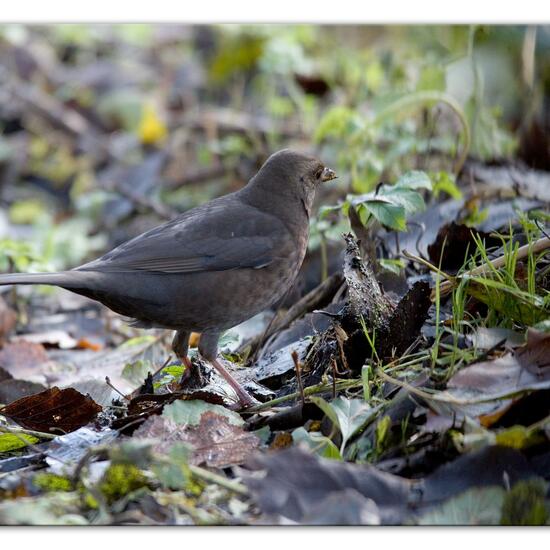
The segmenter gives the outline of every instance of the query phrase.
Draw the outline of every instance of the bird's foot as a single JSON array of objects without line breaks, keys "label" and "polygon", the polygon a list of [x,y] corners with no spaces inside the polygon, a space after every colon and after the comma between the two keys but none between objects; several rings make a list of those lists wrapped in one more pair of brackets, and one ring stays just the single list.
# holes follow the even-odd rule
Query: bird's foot
[{"label": "bird's foot", "polygon": [[193,364],[188,356],[184,356],[180,358],[183,365],[186,367],[179,381],[179,388],[187,390],[193,390],[202,388],[207,383],[199,366]]},{"label": "bird's foot", "polygon": [[239,401],[237,405],[238,409],[236,410],[247,409],[260,403],[245,390],[242,386],[216,358],[210,362],[217,371],[227,382],[233,389],[237,395]]}]

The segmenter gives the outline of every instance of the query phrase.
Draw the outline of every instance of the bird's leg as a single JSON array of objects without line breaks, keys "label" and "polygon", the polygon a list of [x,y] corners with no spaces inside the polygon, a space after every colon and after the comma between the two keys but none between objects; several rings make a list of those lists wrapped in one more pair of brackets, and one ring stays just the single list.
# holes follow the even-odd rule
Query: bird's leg
[{"label": "bird's leg", "polygon": [[258,403],[228,371],[217,358],[217,347],[220,334],[218,333],[210,333],[206,332],[201,334],[199,345],[199,352],[204,359],[208,360],[217,371],[227,382],[233,389],[236,393],[242,406],[246,408],[254,405]]},{"label": "bird's leg", "polygon": [[184,364],[186,368],[186,372],[192,370],[192,364],[190,359],[187,354],[188,354],[190,332],[180,330],[176,331],[176,332],[172,342],[172,348],[177,358]]}]

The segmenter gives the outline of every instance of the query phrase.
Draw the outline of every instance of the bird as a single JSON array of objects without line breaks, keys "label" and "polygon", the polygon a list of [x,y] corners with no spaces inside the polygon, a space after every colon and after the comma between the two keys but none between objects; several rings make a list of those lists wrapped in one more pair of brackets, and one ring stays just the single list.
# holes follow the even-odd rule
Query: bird
[{"label": "bird", "polygon": [[256,401],[231,375],[218,359],[218,341],[223,332],[241,323],[275,304],[290,288],[296,277],[306,254],[315,191],[320,184],[334,179],[337,174],[316,158],[294,150],[284,149],[271,155],[244,187],[191,209],[160,225],[120,245],[99,258],[69,270],[51,273],[20,273],[0,275],[0,285],[31,284],[55,285],[100,302],[115,312],[127,318],[132,326],[176,330],[171,346],[175,354],[188,369],[192,366],[188,353],[190,332],[200,333],[198,348],[200,356],[210,363],[235,391],[240,406],[247,409]]}]

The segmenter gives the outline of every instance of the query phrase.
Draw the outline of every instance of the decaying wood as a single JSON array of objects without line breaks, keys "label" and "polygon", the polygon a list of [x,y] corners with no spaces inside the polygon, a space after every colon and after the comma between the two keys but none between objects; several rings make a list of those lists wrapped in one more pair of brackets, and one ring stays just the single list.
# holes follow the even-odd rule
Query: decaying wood
[{"label": "decaying wood", "polygon": [[343,271],[348,288],[348,296],[347,315],[351,315],[358,320],[362,317],[370,328],[380,328],[388,319],[392,310],[392,304],[383,293],[368,262],[364,262],[360,253],[359,246],[352,234],[348,234],[344,236],[346,247]]},{"label": "decaying wood", "polygon": [[[360,254],[358,243],[352,234],[344,235],[346,247],[343,271],[348,288],[346,305],[340,315],[333,318],[333,326],[317,338],[309,351],[304,370],[310,373],[307,384],[314,382],[319,376],[319,369],[328,368],[336,360],[339,373],[351,375],[358,372],[368,359],[374,355],[378,360],[386,360],[404,353],[411,344],[418,336],[427,316],[430,305],[428,284],[423,282],[415,284],[396,306],[384,294],[368,262],[363,260]],[[374,346],[373,350],[365,334],[365,329],[369,332]]]}]

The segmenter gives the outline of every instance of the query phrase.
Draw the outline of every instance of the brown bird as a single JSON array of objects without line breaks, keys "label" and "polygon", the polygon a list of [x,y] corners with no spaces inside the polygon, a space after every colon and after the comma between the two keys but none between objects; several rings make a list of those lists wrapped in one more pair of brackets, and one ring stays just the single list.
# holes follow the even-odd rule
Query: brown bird
[{"label": "brown bird", "polygon": [[229,373],[217,358],[218,341],[222,332],[250,318],[276,302],[292,285],[305,256],[309,230],[309,221],[316,188],[321,183],[335,178],[335,173],[313,157],[289,150],[282,150],[272,155],[245,187],[185,212],[169,222],[152,229],[119,246],[98,259],[65,272],[29,274],[25,273],[0,275],[0,285],[15,284],[42,284],[58,286],[98,301],[120,314],[134,319],[133,326],[144,328],[160,327],[176,331],[172,346],[175,353],[189,369],[191,364],[187,354],[190,332],[200,332],[199,353],[214,366],[233,388],[243,406],[250,406],[254,400]]}]

